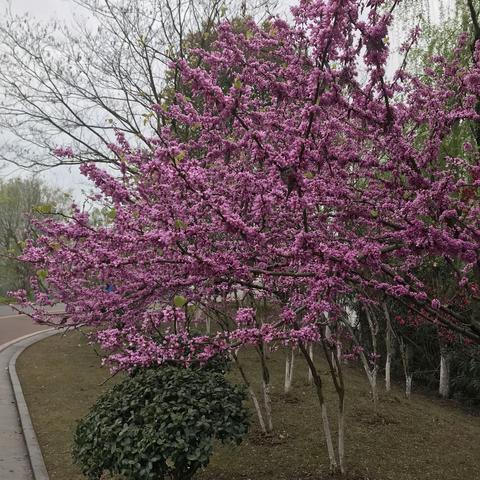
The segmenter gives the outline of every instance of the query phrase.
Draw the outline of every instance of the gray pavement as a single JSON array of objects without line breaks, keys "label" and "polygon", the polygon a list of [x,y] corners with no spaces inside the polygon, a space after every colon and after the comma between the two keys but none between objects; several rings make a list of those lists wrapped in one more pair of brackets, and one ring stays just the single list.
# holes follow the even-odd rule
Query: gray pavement
[{"label": "gray pavement", "polygon": [[32,480],[33,476],[27,451],[21,428],[11,383],[8,370],[8,365],[11,358],[15,351],[14,345],[0,351],[0,479],[5,480]]},{"label": "gray pavement", "polygon": [[0,312],[0,480],[33,480],[33,475],[27,450],[21,427],[8,367],[11,359],[23,345],[22,341],[15,344],[15,340],[49,328],[49,327],[34,324],[28,316],[18,314],[8,306],[0,305]]},{"label": "gray pavement", "polygon": [[6,343],[28,334],[47,329],[50,327],[34,324],[28,316],[12,314],[8,315],[0,316],[0,346]]},{"label": "gray pavement", "polygon": [[[7,305],[0,305],[0,346],[15,339],[31,333],[47,329],[51,327],[36,324],[27,316],[18,314],[16,311]],[[63,305],[59,305],[51,308],[53,312],[63,311]]]}]

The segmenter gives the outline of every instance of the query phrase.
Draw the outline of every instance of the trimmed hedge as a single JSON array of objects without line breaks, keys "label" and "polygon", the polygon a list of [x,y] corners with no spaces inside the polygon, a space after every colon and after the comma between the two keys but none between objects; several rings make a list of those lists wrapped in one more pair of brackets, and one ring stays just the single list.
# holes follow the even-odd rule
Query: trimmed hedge
[{"label": "trimmed hedge", "polygon": [[129,480],[157,480],[161,479],[188,480],[201,468],[208,464],[213,448],[213,440],[240,443],[248,428],[248,413],[243,404],[245,392],[242,387],[229,383],[222,374],[206,370],[166,367],[139,372],[115,386],[98,400],[86,417],[79,422],[74,437],[73,458],[90,480],[99,479],[105,471]]}]

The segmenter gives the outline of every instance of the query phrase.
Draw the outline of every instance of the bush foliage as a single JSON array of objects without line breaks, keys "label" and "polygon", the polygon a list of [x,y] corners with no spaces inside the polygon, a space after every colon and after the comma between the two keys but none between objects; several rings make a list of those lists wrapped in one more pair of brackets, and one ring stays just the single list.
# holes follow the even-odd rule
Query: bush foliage
[{"label": "bush foliage", "polygon": [[248,428],[248,415],[243,403],[245,396],[244,389],[227,381],[221,374],[206,370],[166,367],[159,369],[141,371],[117,385],[99,399],[87,416],[80,421],[75,432],[73,454],[75,461],[89,479],[99,479],[105,471],[129,480],[156,480],[160,479],[189,480],[199,468],[206,466],[212,453],[214,440],[240,443]]}]

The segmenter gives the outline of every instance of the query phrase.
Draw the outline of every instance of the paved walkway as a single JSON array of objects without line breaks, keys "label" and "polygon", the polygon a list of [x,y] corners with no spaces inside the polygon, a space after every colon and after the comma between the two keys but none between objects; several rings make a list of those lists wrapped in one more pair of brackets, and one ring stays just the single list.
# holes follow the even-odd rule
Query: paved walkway
[{"label": "paved walkway", "polygon": [[27,338],[14,344],[13,340],[49,328],[33,324],[31,319],[25,316],[16,314],[7,307],[1,305],[0,312],[0,480],[32,480],[33,476],[30,463],[20,424],[17,407],[15,403],[13,390],[8,368],[9,362],[16,352],[28,344],[31,339]]},{"label": "paved walkway", "polygon": [[5,480],[32,480],[33,477],[25,443],[23,437],[12,387],[10,380],[8,368],[9,361],[16,351],[15,344],[0,351],[0,479]]},{"label": "paved walkway", "polygon": [[28,316],[18,314],[8,306],[1,305],[0,308],[0,348],[4,344],[22,336],[49,328],[49,327],[34,324]]}]

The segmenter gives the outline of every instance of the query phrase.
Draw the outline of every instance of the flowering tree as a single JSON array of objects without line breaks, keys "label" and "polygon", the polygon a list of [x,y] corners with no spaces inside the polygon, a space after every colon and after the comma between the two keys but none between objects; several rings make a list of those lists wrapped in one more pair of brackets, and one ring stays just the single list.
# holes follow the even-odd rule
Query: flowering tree
[{"label": "flowering tree", "polygon": [[[89,163],[81,168],[100,190],[99,198],[112,205],[112,223],[94,228],[86,214],[76,208],[65,222],[46,220],[42,225],[44,235],[27,246],[24,255],[47,279],[49,295],[38,293],[34,318],[42,322],[54,320],[40,305],[60,301],[65,303],[69,324],[99,326],[98,339],[109,354],[110,364],[119,369],[173,362],[202,362],[220,352],[233,351],[243,345],[276,342],[298,346],[309,364],[319,399],[331,467],[343,469],[343,377],[337,355],[327,355],[339,400],[338,453],[333,446],[320,376],[306,348],[307,342],[320,342],[327,352],[338,339],[327,339],[324,330],[345,315],[345,299],[354,297],[356,302],[371,302],[363,292],[376,291],[380,296],[392,297],[429,321],[478,342],[480,338],[478,311],[454,307],[438,299],[418,274],[425,261],[439,256],[450,266],[452,279],[473,305],[478,305],[480,226],[478,146],[466,145],[464,154],[452,158],[445,147],[457,124],[479,121],[475,108],[480,88],[480,72],[477,61],[467,68],[439,57],[421,77],[410,76],[402,68],[389,80],[384,73],[389,51],[386,35],[393,16],[381,0],[303,0],[292,10],[293,24],[274,18],[260,26],[251,21],[242,33],[235,33],[228,23],[218,26],[218,38],[210,51],[197,50],[198,66],[178,61],[183,93],[177,95],[173,106],[153,105],[165,125],[148,150],[133,149],[121,134],[112,149],[121,159],[122,173],[119,179]],[[253,300],[226,315],[226,327],[207,335],[190,335],[195,316],[191,307],[217,312],[219,300],[239,297]],[[258,322],[255,300],[260,298],[280,307],[278,321]],[[66,148],[55,153],[68,156],[73,153]],[[458,50],[459,55],[467,39],[462,37]]]}]

